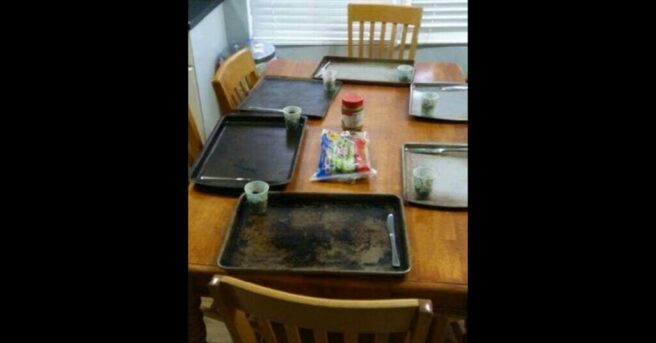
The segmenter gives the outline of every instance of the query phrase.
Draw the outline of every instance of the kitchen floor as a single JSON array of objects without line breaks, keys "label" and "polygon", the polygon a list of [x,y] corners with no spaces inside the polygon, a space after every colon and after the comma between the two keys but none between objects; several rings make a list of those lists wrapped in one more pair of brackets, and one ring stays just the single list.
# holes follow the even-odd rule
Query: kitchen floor
[{"label": "kitchen floor", "polygon": [[[204,321],[206,326],[207,334],[207,343],[231,343],[233,342],[227,329],[224,323],[218,320],[212,318],[204,317]],[[455,343],[457,342],[452,331],[449,327],[447,330],[447,335],[445,343]],[[202,308],[209,308],[212,302],[211,298],[205,297],[201,297],[202,302],[201,304]]]}]

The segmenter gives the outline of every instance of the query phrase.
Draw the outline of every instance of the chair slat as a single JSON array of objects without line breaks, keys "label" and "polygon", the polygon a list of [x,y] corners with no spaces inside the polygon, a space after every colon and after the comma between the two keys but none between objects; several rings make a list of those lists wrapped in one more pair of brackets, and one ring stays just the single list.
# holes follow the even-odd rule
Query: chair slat
[{"label": "chair slat", "polygon": [[238,107],[239,102],[240,104],[240,99],[236,89],[232,92],[234,93],[231,96],[231,100],[232,98],[230,105],[234,108]]},{"label": "chair slat", "polygon": [[258,318],[257,322],[266,343],[277,343],[276,335],[275,334],[272,327],[271,323],[267,320],[260,318]]},{"label": "chair slat", "polygon": [[361,21],[359,23],[359,42],[358,53],[358,57],[361,58],[363,57],[364,39],[365,22]]},{"label": "chair slat", "polygon": [[249,78],[245,77],[240,82],[245,95],[249,95],[247,94],[250,93],[251,88],[249,84],[248,79]]},{"label": "chair slat", "polygon": [[385,22],[381,22],[382,27],[381,28],[381,33],[379,41],[378,57],[381,58],[383,57],[384,51],[385,40],[386,26],[387,26]]},{"label": "chair slat", "polygon": [[324,330],[313,330],[314,340],[315,343],[328,343],[328,339],[327,332]]},{"label": "chair slat", "polygon": [[238,87],[240,91],[240,98],[241,96],[240,103],[248,94],[248,92],[246,88],[243,83],[240,83],[238,86]]},{"label": "chair slat", "polygon": [[301,343],[300,333],[299,332],[298,327],[294,326],[295,325],[284,324],[284,326],[287,338],[287,342],[290,343]]},{"label": "chair slat", "polygon": [[235,86],[234,93],[236,101],[236,105],[238,105],[241,101],[243,99],[241,85],[239,84]]},{"label": "chair slat", "polygon": [[242,100],[239,87],[236,87],[234,90],[233,94],[235,102],[235,107],[237,107],[237,106],[241,101]]},{"label": "chair slat", "polygon": [[353,23],[350,19],[348,22],[348,55],[349,57],[353,57],[353,40],[352,36],[353,34]]},{"label": "chair slat", "polygon": [[409,53],[409,57],[408,59],[412,60],[415,58],[416,48],[418,38],[419,28],[418,26],[413,26],[413,32],[411,44]]},{"label": "chair slat", "polygon": [[386,56],[390,59],[394,58],[393,57],[394,48],[396,41],[397,23],[392,23],[392,33],[390,39],[389,49],[388,56]]},{"label": "chair slat", "polygon": [[397,59],[403,59],[403,57],[408,28],[408,24],[404,24],[402,33],[401,38],[401,44],[399,50],[399,58]]},{"label": "chair slat", "polygon": [[374,38],[375,27],[375,23],[374,21],[370,21],[370,30],[369,45],[368,56],[369,58],[373,58],[373,54]]}]

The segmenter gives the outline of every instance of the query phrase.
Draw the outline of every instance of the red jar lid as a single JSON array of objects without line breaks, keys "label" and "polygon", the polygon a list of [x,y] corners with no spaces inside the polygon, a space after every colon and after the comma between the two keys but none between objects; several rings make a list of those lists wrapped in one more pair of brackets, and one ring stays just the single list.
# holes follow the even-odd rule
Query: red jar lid
[{"label": "red jar lid", "polygon": [[349,94],[345,94],[342,98],[342,103],[344,106],[351,107],[358,107],[363,105],[364,99],[360,95],[353,93],[347,93]]}]

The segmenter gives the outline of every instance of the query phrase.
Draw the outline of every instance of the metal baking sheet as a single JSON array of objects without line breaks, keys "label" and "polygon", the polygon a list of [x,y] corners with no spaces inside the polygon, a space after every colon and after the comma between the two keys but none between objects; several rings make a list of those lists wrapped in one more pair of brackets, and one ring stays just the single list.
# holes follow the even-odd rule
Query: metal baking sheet
[{"label": "metal baking sheet", "polygon": [[[228,228],[218,260],[218,266],[226,270],[237,271],[351,274],[403,275],[411,269],[410,256],[402,200],[394,194],[269,192],[266,214],[254,214],[248,207],[245,195],[241,196],[235,209],[231,223]],[[390,240],[386,228],[386,217],[393,212],[395,220],[395,233],[401,266],[392,268]]]},{"label": "metal baking sheet", "polygon": [[326,63],[330,63],[327,68],[337,70],[336,79],[348,83],[385,85],[398,86],[407,86],[411,84],[411,81],[405,82],[399,81],[397,69],[399,65],[406,64],[414,66],[414,60],[375,59],[333,56],[325,56],[321,61],[316,69],[312,74],[314,78],[321,79],[320,72]]},{"label": "metal baking sheet", "polygon": [[[409,114],[418,118],[442,120],[455,121],[468,121],[468,85],[460,83],[441,83],[413,83],[410,89]],[[424,92],[437,92],[440,97],[436,105],[432,110],[426,111],[422,110],[421,102],[421,98]]]},{"label": "metal baking sheet", "polygon": [[[451,208],[467,208],[468,204],[468,144],[442,143],[405,143],[402,148],[402,176],[404,199],[408,202],[428,206]],[[424,200],[417,199],[414,192],[413,175],[413,169],[420,166],[426,166],[434,169],[436,173],[432,191],[428,198]],[[445,152],[437,153],[430,153],[429,150],[444,148]],[[449,151],[448,148],[461,148],[457,151]]]},{"label": "metal baking sheet", "polygon": [[[284,185],[292,181],[299,153],[305,132],[307,117],[301,117],[300,130],[288,133],[282,116],[273,114],[229,114],[222,118],[206,141],[199,157],[192,167],[190,175],[190,180],[196,184],[213,188],[221,188],[230,189],[241,188],[248,182],[252,180],[264,180],[272,186]],[[223,178],[219,180],[204,179],[209,178]]]},{"label": "metal baking sheet", "polygon": [[243,100],[239,106],[239,111],[250,111],[261,112],[260,108],[270,108],[282,110],[285,106],[299,106],[302,110],[302,114],[309,117],[320,118],[325,117],[330,106],[336,95],[341,87],[342,82],[336,81],[336,90],[331,94],[326,92],[322,80],[277,76],[264,76],[250,92],[247,97]]}]

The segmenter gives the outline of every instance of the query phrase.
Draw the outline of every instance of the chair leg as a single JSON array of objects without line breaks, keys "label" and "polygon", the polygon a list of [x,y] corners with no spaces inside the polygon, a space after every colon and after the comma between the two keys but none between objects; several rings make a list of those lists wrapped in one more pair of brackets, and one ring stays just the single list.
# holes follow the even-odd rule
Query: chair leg
[{"label": "chair leg", "polygon": [[188,279],[188,343],[206,343],[206,335],[207,337],[206,328],[203,319],[203,313],[200,307],[201,305],[201,297],[194,291],[193,284],[190,276]]}]

